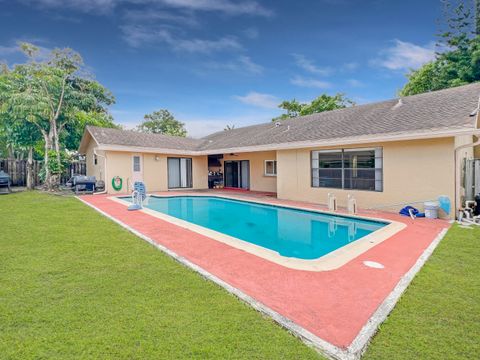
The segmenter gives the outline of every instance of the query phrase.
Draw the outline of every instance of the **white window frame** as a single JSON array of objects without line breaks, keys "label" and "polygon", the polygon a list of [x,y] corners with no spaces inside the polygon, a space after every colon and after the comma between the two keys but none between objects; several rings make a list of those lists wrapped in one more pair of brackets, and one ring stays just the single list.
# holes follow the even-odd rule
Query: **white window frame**
[{"label": "white window frame", "polygon": [[[277,160],[264,160],[264,176],[272,177],[276,177],[278,172],[277,165]],[[273,164],[274,173],[267,173],[267,164],[268,162],[272,162]]]},{"label": "white window frame", "polygon": [[[193,188],[193,158],[185,157],[167,157],[167,183],[168,189],[180,189]],[[173,169],[170,169],[170,160],[178,160],[178,166],[179,166],[178,170],[180,186],[171,186],[169,179],[170,174],[169,171],[173,171]],[[185,167],[182,166],[184,163]]]},{"label": "white window frame", "polygon": [[[367,147],[368,148],[345,148],[321,150],[315,150],[311,151],[310,167],[311,187],[314,188],[323,188],[343,190],[354,191],[384,192],[384,179],[383,172],[384,168],[383,147],[375,147],[371,148]],[[374,151],[375,155],[375,166],[370,170],[373,170],[375,174],[375,190],[359,189],[356,188],[352,189],[345,187],[345,171],[353,169],[344,167],[344,154],[350,152],[354,152],[357,151]],[[322,154],[329,153],[341,153],[341,168],[334,168],[341,171],[341,187],[320,186],[315,184],[314,177],[314,171],[320,169],[313,166],[315,160],[313,159],[314,153]]]},{"label": "white window frame", "polygon": [[[132,169],[134,173],[141,173],[142,171],[142,160],[140,155],[133,155],[132,158]],[[135,168],[135,158],[138,158],[139,162],[138,160],[139,169],[137,171]]]}]

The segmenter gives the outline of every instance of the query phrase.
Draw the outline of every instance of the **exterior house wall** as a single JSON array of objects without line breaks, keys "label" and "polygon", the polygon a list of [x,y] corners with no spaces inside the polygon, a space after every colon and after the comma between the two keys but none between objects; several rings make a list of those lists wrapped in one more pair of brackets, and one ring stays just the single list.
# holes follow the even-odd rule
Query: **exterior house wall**
[{"label": "exterior house wall", "polygon": [[480,145],[479,145],[475,147],[474,150],[474,156],[476,159],[480,159]]},{"label": "exterior house wall", "polygon": [[[445,138],[431,140],[392,142],[380,144],[368,144],[360,146],[350,146],[345,148],[364,148],[381,146],[383,150],[383,192],[323,188],[315,188],[311,186],[311,151],[322,149],[317,148],[294,150],[277,150],[278,182],[278,197],[282,199],[297,200],[326,204],[328,193],[332,193],[336,195],[339,206],[347,206],[347,195],[351,194],[356,198],[358,206],[362,208],[385,206],[382,210],[396,211],[403,206],[391,206],[398,204],[435,199],[440,195],[448,195],[453,202],[454,196],[455,182],[454,173],[454,158],[453,154],[454,142],[453,138]],[[422,204],[415,204],[416,207],[423,208]]]},{"label": "exterior house wall", "polygon": [[[135,155],[140,155],[142,160],[142,177],[148,192],[168,191],[168,180],[167,157],[178,157],[177,155],[155,154],[107,151],[107,164],[108,170],[107,189],[109,194],[122,193],[129,193],[131,190],[132,182],[133,162],[132,157]],[[184,156],[192,158],[192,167],[193,189],[204,189],[208,188],[208,161],[207,156]],[[114,176],[120,176],[123,180],[123,188],[118,192],[113,189],[111,182]]]},{"label": "exterior house wall", "polygon": [[249,160],[250,164],[250,190],[254,191],[275,192],[277,191],[277,176],[265,176],[264,160],[277,160],[276,151],[265,151],[263,152],[235,153],[235,155],[225,154],[222,162],[230,160],[234,161]]},{"label": "exterior house wall", "polygon": [[[132,153],[120,152],[116,152],[106,151],[107,169],[107,175],[106,186],[108,194],[125,194],[129,192],[128,183],[132,176]],[[113,189],[112,184],[112,178],[118,176],[122,179],[122,186],[121,190],[117,191]]]},{"label": "exterior house wall", "polygon": [[163,191],[168,190],[167,161],[167,156],[163,155],[149,154],[145,153],[143,156],[143,178],[148,192]]},{"label": "exterior house wall", "polygon": [[94,159],[95,150],[97,147],[96,143],[92,138],[89,142],[87,149],[85,153],[86,159],[86,169],[87,175],[91,176],[95,176],[96,180],[101,180],[105,181],[106,177],[105,176],[105,152],[100,150],[96,150],[97,156],[97,164],[95,164]]}]

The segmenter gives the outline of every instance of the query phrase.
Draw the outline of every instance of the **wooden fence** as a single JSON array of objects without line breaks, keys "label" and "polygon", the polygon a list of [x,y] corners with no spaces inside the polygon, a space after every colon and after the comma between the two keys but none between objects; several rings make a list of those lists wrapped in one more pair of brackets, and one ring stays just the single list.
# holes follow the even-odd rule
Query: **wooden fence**
[{"label": "wooden fence", "polygon": [[69,164],[64,171],[64,172],[61,177],[61,183],[64,184],[73,176],[76,175],[86,175],[86,162],[84,161],[74,161]]},{"label": "wooden fence", "polygon": [[[0,159],[0,169],[7,173],[10,177],[12,186],[17,186],[24,187],[27,183],[27,160],[4,159]],[[74,161],[68,165],[61,177],[61,183],[64,184],[74,175],[86,175],[86,165],[85,161]],[[34,160],[33,165],[33,170],[34,186],[41,185],[40,174],[43,162]]]}]

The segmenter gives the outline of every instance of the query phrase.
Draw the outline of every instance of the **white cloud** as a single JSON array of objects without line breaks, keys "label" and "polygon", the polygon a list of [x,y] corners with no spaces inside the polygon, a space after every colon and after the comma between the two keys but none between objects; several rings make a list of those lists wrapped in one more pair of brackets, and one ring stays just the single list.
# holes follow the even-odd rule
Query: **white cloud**
[{"label": "white cloud", "polygon": [[280,100],[274,96],[269,94],[264,94],[256,92],[250,92],[244,96],[234,96],[234,98],[245,104],[269,109],[276,109],[280,103]]},{"label": "white cloud", "polygon": [[154,9],[150,8],[143,9],[127,10],[124,13],[124,17],[128,22],[135,23],[156,22],[166,22],[178,24],[191,26],[198,26],[199,24],[198,20],[192,12],[184,13],[176,13],[162,9],[160,10]]},{"label": "white cloud", "polygon": [[193,53],[201,53],[208,54],[214,52],[229,50],[237,50],[243,48],[236,39],[229,37],[225,37],[214,40],[206,39],[196,39],[198,38],[190,39],[162,39],[167,43],[176,51],[181,51]]},{"label": "white cloud", "polygon": [[305,78],[298,76],[296,76],[290,80],[291,83],[297,86],[304,87],[316,88],[325,89],[331,87],[331,84],[328,82],[316,79],[309,78]]},{"label": "white cloud", "polygon": [[175,37],[170,30],[164,27],[155,28],[155,29],[145,26],[126,25],[121,27],[125,39],[130,46],[134,47],[138,47],[144,44],[161,43],[165,43],[172,47],[174,50],[195,53],[209,53],[228,50],[238,50],[242,49],[242,45],[238,42],[236,38],[231,36],[225,36],[221,38],[213,40],[207,39],[199,39],[195,38],[191,39],[179,38]]},{"label": "white cloud", "polygon": [[23,54],[20,48],[20,44],[24,42],[30,43],[34,45],[39,49],[36,55],[36,60],[43,61],[47,60],[51,53],[52,49],[38,44],[39,41],[44,42],[44,40],[34,39],[19,39],[14,41],[12,45],[0,45],[0,59],[5,61],[17,55]]},{"label": "white cloud", "polygon": [[270,122],[272,118],[279,114],[275,111],[269,110],[262,110],[258,109],[251,114],[246,114],[233,117],[226,116],[218,117],[211,117],[201,118],[187,114],[180,114],[177,118],[185,124],[189,137],[197,138],[206,136],[218,131],[223,131],[227,125],[233,125],[237,128],[261,123]]},{"label": "white cloud", "polygon": [[381,51],[379,58],[373,60],[371,64],[380,66],[392,70],[399,70],[416,69],[429,62],[435,59],[435,47],[434,43],[430,43],[425,46],[421,46],[395,39],[393,46],[390,47]]},{"label": "white cloud", "polygon": [[159,2],[169,6],[193,10],[210,11],[217,11],[232,15],[243,15],[272,16],[273,12],[259,4],[257,1],[241,1],[219,0],[160,0]]},{"label": "white cloud", "polygon": [[[270,121],[274,116],[278,115],[279,111],[268,109],[255,109],[250,113],[234,116],[226,114],[221,115],[200,117],[196,114],[186,113],[173,109],[172,112],[177,119],[184,123],[189,137],[200,138],[211,134],[218,131],[223,131],[227,125],[233,125],[237,128]],[[121,124],[125,129],[134,129],[141,121],[146,111],[145,109],[134,109],[130,110],[120,109],[112,109],[111,112],[114,116],[117,123]]]},{"label": "white cloud", "polygon": [[348,79],[347,82],[348,85],[352,87],[362,87],[366,85],[362,82],[356,79]]},{"label": "white cloud", "polygon": [[62,8],[84,12],[86,13],[93,12],[100,14],[104,14],[112,11],[122,0],[55,0],[19,0],[23,3],[29,5],[35,5],[41,8],[44,8],[48,10]]},{"label": "white cloud", "polygon": [[205,119],[203,120],[188,120],[184,121],[186,130],[189,137],[200,138],[211,134],[220,131],[224,130],[227,125],[227,121],[215,120],[211,120]]},{"label": "white cloud", "polygon": [[260,65],[255,63],[247,56],[240,56],[239,60],[238,60],[241,67],[242,68],[247,72],[253,73],[256,74],[261,74],[263,71],[263,67]]},{"label": "white cloud", "polygon": [[18,52],[19,52],[19,50],[18,45],[6,46],[0,45],[0,56],[9,56]]},{"label": "white cloud", "polygon": [[259,75],[263,73],[264,69],[262,66],[254,62],[250,57],[245,55],[241,55],[236,59],[221,62],[217,61],[212,61],[205,64],[206,67],[213,70],[218,71],[224,70],[236,72],[240,72],[246,74],[250,74]]},{"label": "white cloud", "polygon": [[259,32],[257,28],[251,27],[244,30],[243,33],[247,38],[252,39],[257,39],[259,36]]},{"label": "white cloud", "polygon": [[227,50],[238,50],[242,48],[242,45],[233,37],[229,36],[225,36],[216,40],[202,39],[173,39],[172,41],[168,41],[170,45],[172,45],[175,50],[179,50],[188,52],[207,53],[222,51]]},{"label": "white cloud", "polygon": [[319,67],[315,65],[313,61],[301,54],[292,54],[295,60],[295,62],[299,67],[308,72],[319,75],[326,76],[330,75],[333,71],[331,68],[327,67]]},{"label": "white cloud", "polygon": [[256,1],[209,0],[66,0],[20,0],[24,3],[30,5],[35,5],[41,8],[50,9],[62,8],[75,10],[83,12],[89,12],[103,14],[110,12],[121,4],[133,4],[131,5],[145,4],[150,7],[157,5],[165,7],[195,11],[216,11],[231,15],[273,16],[273,11],[264,7]]},{"label": "white cloud", "polygon": [[356,62],[348,62],[343,65],[344,70],[351,71],[352,71],[356,70],[359,66],[360,65]]}]

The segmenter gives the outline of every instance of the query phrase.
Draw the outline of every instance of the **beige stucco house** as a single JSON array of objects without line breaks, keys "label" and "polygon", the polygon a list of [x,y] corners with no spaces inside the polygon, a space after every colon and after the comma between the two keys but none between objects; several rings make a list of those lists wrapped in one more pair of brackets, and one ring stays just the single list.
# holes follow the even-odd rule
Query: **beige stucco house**
[{"label": "beige stucco house", "polygon": [[[457,206],[461,203],[462,192],[461,166],[463,159],[480,155],[478,141],[480,137],[478,108],[480,92],[480,83],[450,89],[311,115],[283,121],[278,123],[273,122],[218,132],[201,139],[183,138],[121,130],[92,127],[86,129],[79,149],[87,158],[87,175],[94,175],[99,180],[104,180],[108,194],[129,193],[134,181],[143,180],[149,192],[192,189],[206,189],[214,183],[229,187],[276,193],[279,198],[326,204],[328,192],[335,194],[340,206],[345,205],[349,193],[356,198],[359,207],[368,208],[378,207],[394,211],[406,203],[435,199],[440,195],[448,195]],[[112,186],[112,178],[122,178],[122,188],[117,190]]]}]

